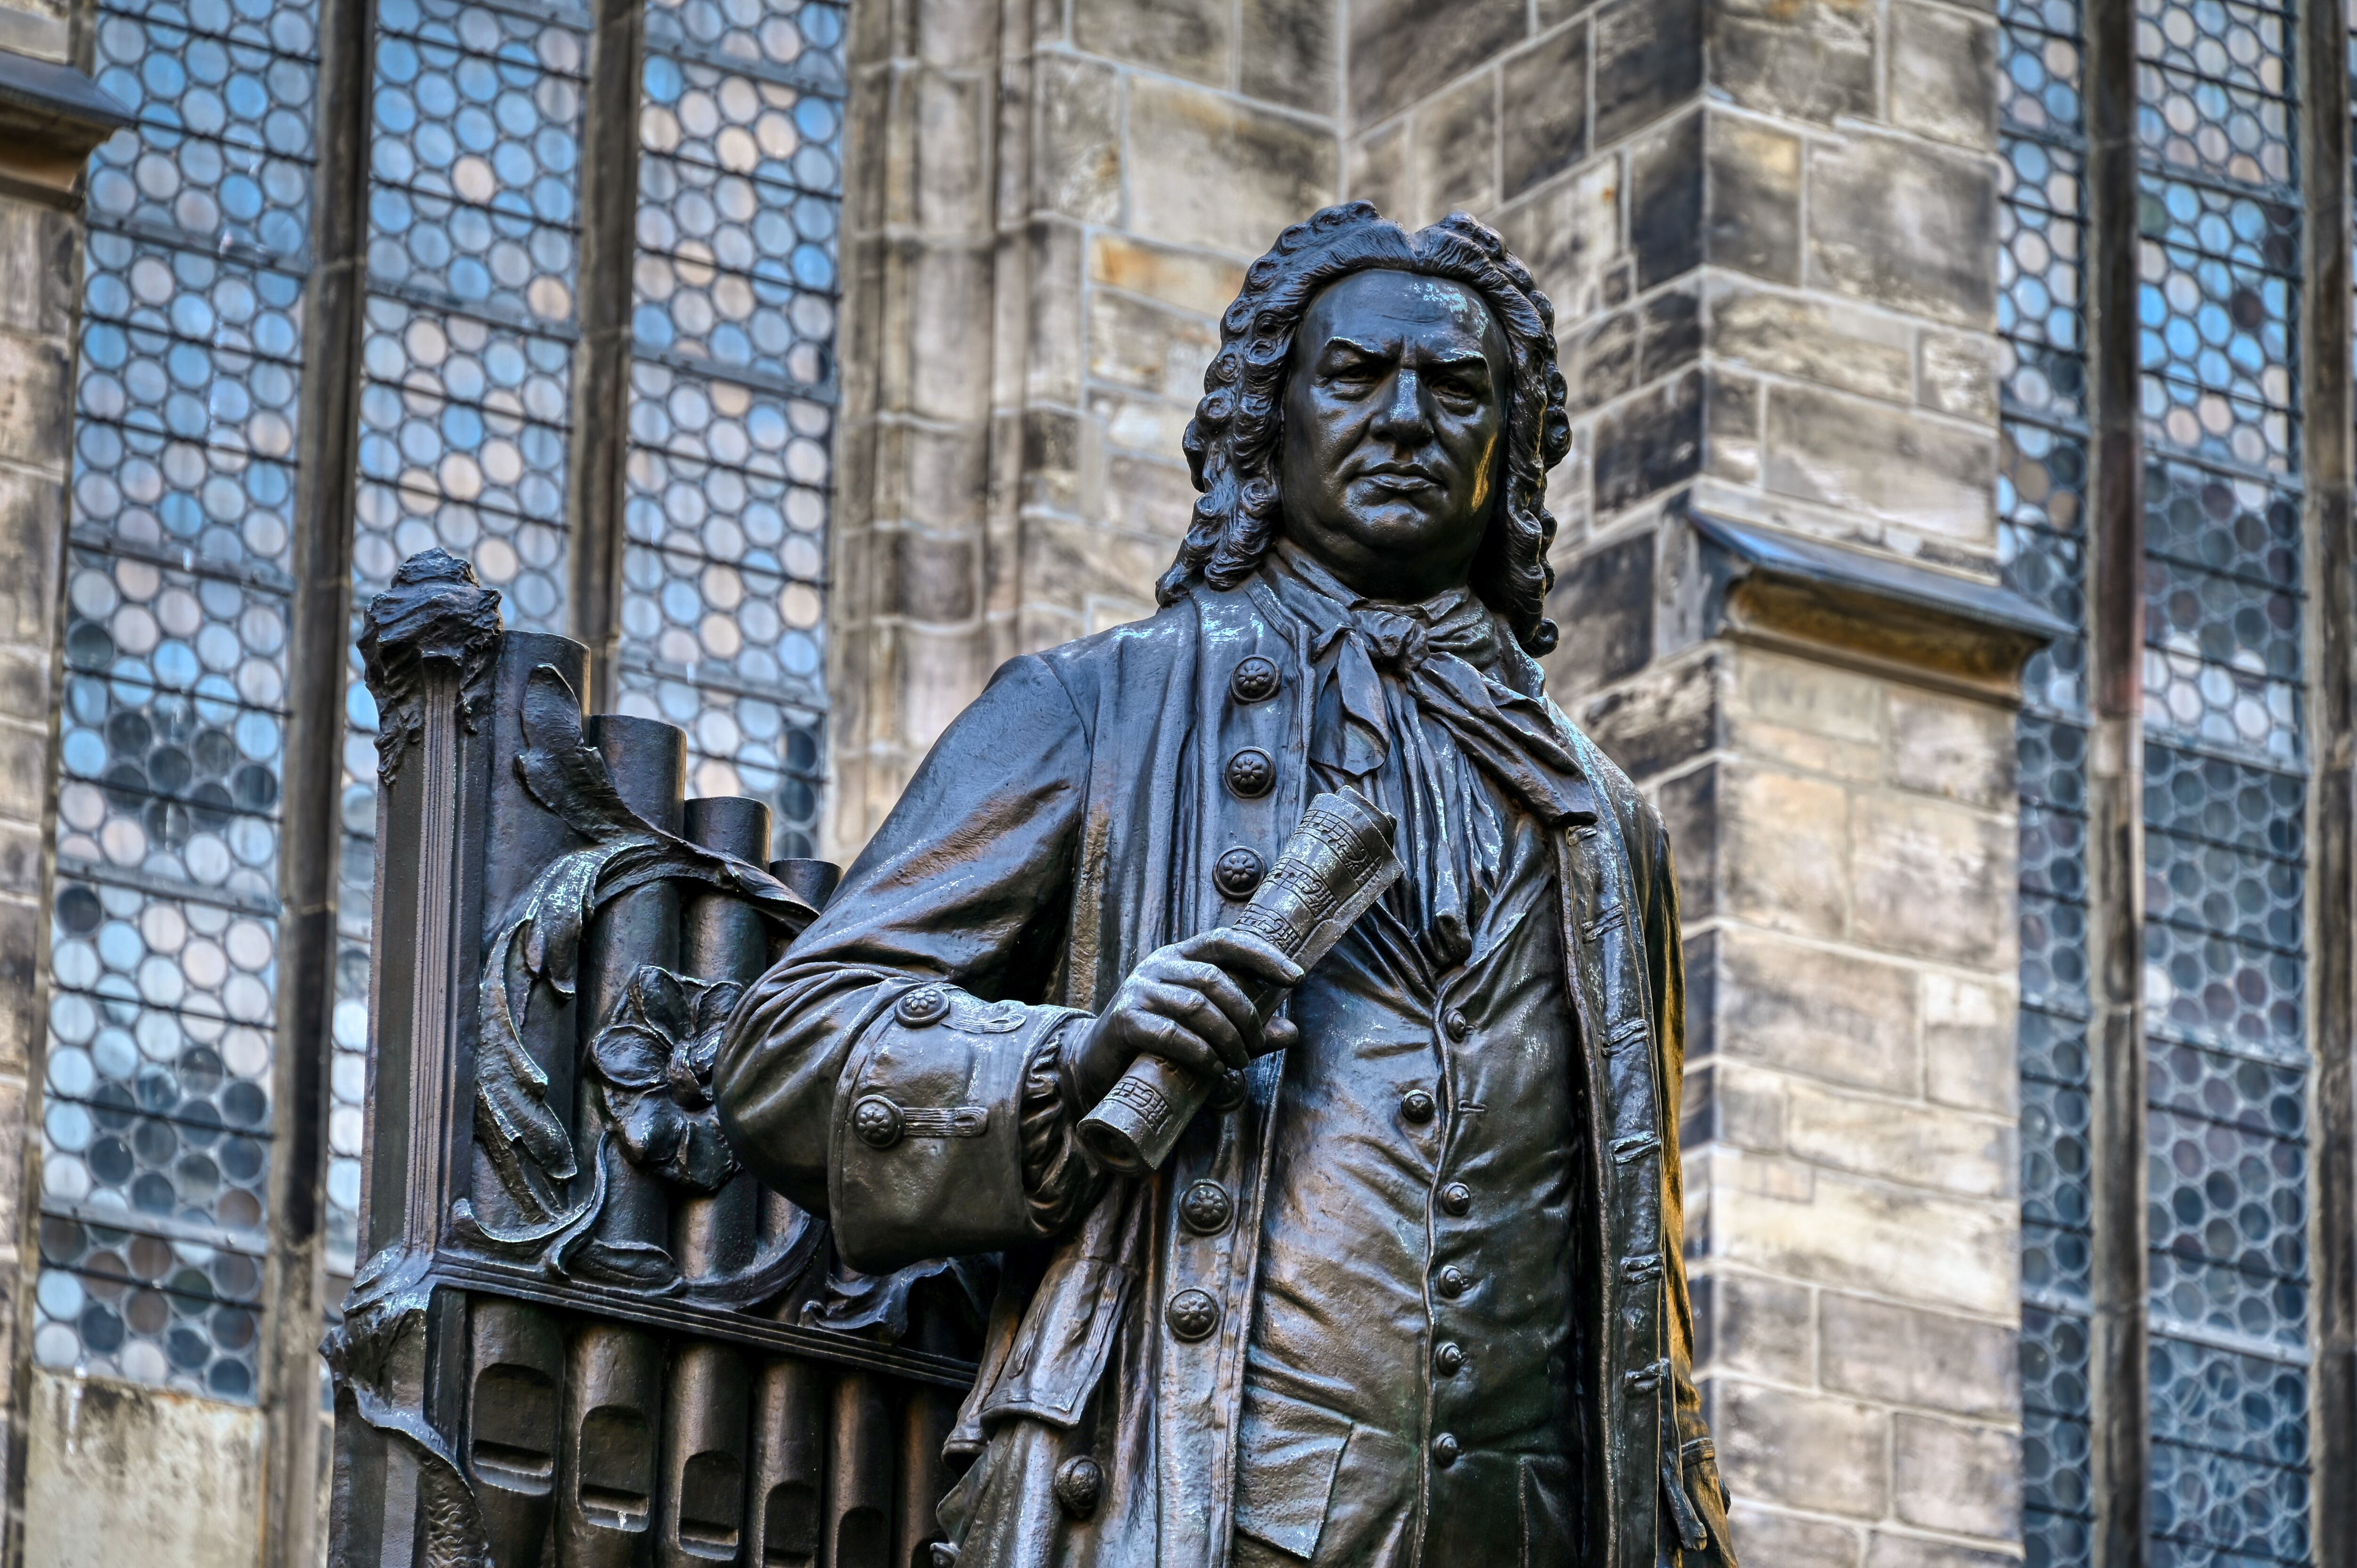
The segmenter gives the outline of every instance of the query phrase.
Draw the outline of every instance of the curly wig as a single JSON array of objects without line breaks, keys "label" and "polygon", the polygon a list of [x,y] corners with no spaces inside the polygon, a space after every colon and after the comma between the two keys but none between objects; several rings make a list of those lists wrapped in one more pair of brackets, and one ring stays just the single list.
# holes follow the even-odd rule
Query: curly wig
[{"label": "curly wig", "polygon": [[1506,341],[1512,381],[1502,439],[1506,473],[1470,576],[1473,589],[1533,655],[1551,650],[1558,633],[1543,610],[1554,576],[1546,559],[1556,524],[1544,504],[1547,471],[1564,457],[1570,442],[1566,381],[1558,370],[1552,304],[1494,231],[1461,211],[1411,235],[1363,200],[1329,208],[1288,228],[1246,274],[1244,287],[1222,318],[1222,344],[1205,376],[1205,390],[1183,438],[1199,499],[1178,557],[1157,586],[1160,604],[1175,604],[1197,580],[1228,590],[1251,576],[1276,534],[1282,509],[1278,473],[1284,397],[1295,333],[1311,300],[1323,287],[1352,273],[1376,269],[1405,271],[1460,283],[1484,301]]}]

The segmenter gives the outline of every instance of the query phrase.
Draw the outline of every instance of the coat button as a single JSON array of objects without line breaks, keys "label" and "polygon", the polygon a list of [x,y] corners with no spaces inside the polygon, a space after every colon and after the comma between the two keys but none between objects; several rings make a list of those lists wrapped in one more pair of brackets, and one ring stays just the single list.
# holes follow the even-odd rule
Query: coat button
[{"label": "coat button", "polygon": [[1239,1069],[1227,1069],[1212,1081],[1205,1103],[1213,1113],[1222,1115],[1240,1108],[1245,1101],[1248,1093],[1245,1074]]},{"label": "coat button", "polygon": [[1232,1201],[1227,1191],[1217,1183],[1210,1180],[1198,1180],[1187,1188],[1180,1200],[1179,1213],[1182,1222],[1189,1230],[1201,1235],[1214,1234],[1225,1229],[1232,1215]]},{"label": "coat button", "polygon": [[1205,1291],[1191,1288],[1178,1292],[1170,1297],[1166,1309],[1167,1321],[1172,1333],[1182,1341],[1199,1341],[1210,1336],[1217,1326],[1221,1316],[1219,1304]]},{"label": "coat button", "polygon": [[1458,1440],[1450,1433],[1438,1434],[1432,1441],[1431,1451],[1435,1464],[1444,1468],[1453,1466],[1460,1455],[1461,1450]]},{"label": "coat button", "polygon": [[1222,893],[1232,898],[1247,898],[1261,883],[1265,875],[1265,866],[1261,856],[1251,849],[1240,846],[1230,849],[1220,856],[1214,866],[1214,879]]},{"label": "coat button", "polygon": [[1454,1265],[1448,1265],[1440,1271],[1437,1283],[1439,1292],[1445,1296],[1453,1299],[1462,1294],[1470,1285],[1470,1279],[1462,1270]]},{"label": "coat button", "polygon": [[1093,1458],[1082,1455],[1067,1460],[1055,1471],[1052,1489],[1059,1504],[1067,1517],[1078,1521],[1090,1520],[1097,1509],[1103,1495],[1103,1475],[1101,1467]]},{"label": "coat button", "polygon": [[1470,1022],[1461,1009],[1450,1008],[1443,1019],[1445,1031],[1452,1041],[1462,1042],[1470,1032]]},{"label": "coat button", "polygon": [[1281,673],[1274,661],[1263,656],[1252,655],[1240,661],[1232,674],[1231,690],[1236,701],[1248,703],[1262,701],[1275,693],[1281,684]]},{"label": "coat button", "polygon": [[1444,1342],[1435,1349],[1435,1367],[1442,1376],[1452,1376],[1461,1369],[1465,1361],[1465,1353],[1459,1346],[1452,1342]]},{"label": "coat button", "polygon": [[946,993],[938,986],[923,985],[905,993],[896,1004],[895,1012],[899,1022],[907,1027],[922,1027],[939,1022],[950,1013],[951,1004]]},{"label": "coat button", "polygon": [[903,1130],[903,1118],[899,1108],[888,1099],[878,1096],[868,1096],[856,1102],[852,1112],[853,1130],[861,1141],[878,1150],[888,1148],[900,1141]]},{"label": "coat button", "polygon": [[1274,761],[1266,752],[1257,748],[1248,747],[1235,753],[1226,765],[1225,779],[1228,786],[1234,794],[1243,799],[1255,799],[1267,793],[1274,784],[1275,772]]},{"label": "coat button", "polygon": [[1467,1185],[1460,1182],[1448,1184],[1439,1194],[1440,1207],[1449,1215],[1461,1217],[1469,1211],[1472,1202],[1472,1193]]},{"label": "coat button", "polygon": [[1420,1125],[1431,1122],[1437,1113],[1437,1107],[1434,1097],[1424,1089],[1412,1089],[1404,1094],[1401,1101],[1401,1114],[1409,1123]]}]

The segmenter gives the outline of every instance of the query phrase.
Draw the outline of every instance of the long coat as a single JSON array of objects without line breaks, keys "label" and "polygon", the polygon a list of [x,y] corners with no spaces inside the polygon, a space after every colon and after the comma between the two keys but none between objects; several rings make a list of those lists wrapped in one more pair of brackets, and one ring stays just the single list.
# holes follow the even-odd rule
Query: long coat
[{"label": "long coat", "polygon": [[[1098,1006],[1152,949],[1231,919],[1240,908],[1212,879],[1217,856],[1240,844],[1272,861],[1307,802],[1309,657],[1298,627],[1257,581],[1226,593],[1200,587],[1153,618],[1007,664],[936,745],[828,908],[739,1008],[715,1076],[723,1122],[749,1165],[801,1205],[829,1216],[846,1261],[873,1271],[951,1253],[1001,1251],[1006,1262],[977,1380],[951,1443],[980,1457],[942,1513],[968,1568],[1095,1564],[1223,1568],[1230,1552],[1236,1424],[1283,1062],[1256,1061],[1241,1108],[1200,1116],[1160,1174],[1111,1183],[1088,1205],[1039,1203],[1025,1185],[1025,1063],[1048,1035]],[[1608,1568],[1691,1563],[1731,1565],[1722,1496],[1692,1376],[1676,1133],[1683,1054],[1683,984],[1674,887],[1664,827],[1628,779],[1554,711],[1582,767],[1591,800],[1555,832],[1566,992],[1580,1043],[1574,1099],[1585,1111],[1576,1339],[1584,1348],[1580,1562]],[[1178,1197],[1206,1179],[1234,1195],[1232,1222],[1208,1238],[1180,1223]],[[1277,759],[1275,787],[1248,799],[1227,784],[1229,760],[1249,746]],[[1253,654],[1274,660],[1283,677],[1273,697],[1231,689],[1236,665]],[[1176,1328],[1166,1304],[1185,1290],[1207,1291],[1221,1310],[1206,1335],[1199,1302]],[[1084,1456],[1103,1478],[1092,1499],[1071,1463]]]}]

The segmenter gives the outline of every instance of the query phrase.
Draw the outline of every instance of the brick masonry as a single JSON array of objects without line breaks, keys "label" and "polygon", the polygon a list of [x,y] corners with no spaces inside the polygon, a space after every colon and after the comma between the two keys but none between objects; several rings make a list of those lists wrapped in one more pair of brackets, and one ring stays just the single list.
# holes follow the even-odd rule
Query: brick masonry
[{"label": "brick masonry", "polygon": [[1995,578],[1996,42],[1986,10],[1928,0],[1465,0],[1020,1],[898,0],[865,68],[851,317],[879,390],[848,435],[838,563],[836,851],[856,849],[931,739],[1003,658],[1142,614],[1191,502],[1178,444],[1239,271],[1283,226],[1335,196],[1364,197],[1411,225],[1463,207],[1499,225],[1555,299],[1577,440],[1550,492],[1559,521],[1554,687],[1663,805],[1679,851],[1695,1015],[1684,1119],[1703,1371],[1751,1565],[1963,1566],[2019,1552],[2014,858],[2010,712],[2002,683],[1953,678],[1969,658],[1737,637],[1698,613],[1685,510],[1797,532],[1985,583]]}]

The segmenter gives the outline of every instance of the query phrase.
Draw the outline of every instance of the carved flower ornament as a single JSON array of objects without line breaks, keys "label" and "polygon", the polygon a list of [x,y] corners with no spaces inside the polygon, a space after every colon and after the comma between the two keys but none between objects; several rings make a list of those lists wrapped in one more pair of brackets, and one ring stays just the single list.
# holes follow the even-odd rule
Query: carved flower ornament
[{"label": "carved flower ornament", "polygon": [[719,1126],[711,1090],[714,1067],[726,1022],[744,988],[736,983],[689,980],[653,965],[640,966],[589,1050],[613,1133],[632,1164],[699,1193],[716,1191],[737,1172],[739,1165]]}]

